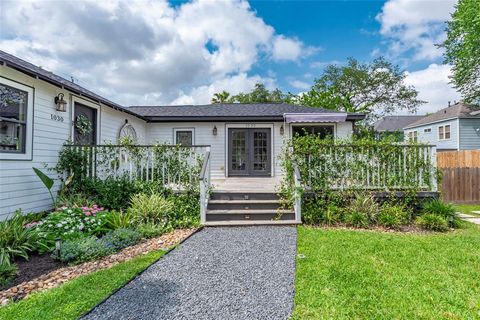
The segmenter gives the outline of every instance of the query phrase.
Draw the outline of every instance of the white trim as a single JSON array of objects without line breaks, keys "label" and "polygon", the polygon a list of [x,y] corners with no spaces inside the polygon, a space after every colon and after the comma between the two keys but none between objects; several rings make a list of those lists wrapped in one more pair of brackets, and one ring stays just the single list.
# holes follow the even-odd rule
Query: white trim
[{"label": "white trim", "polygon": [[73,142],[74,138],[74,125],[75,121],[74,117],[75,111],[75,103],[78,103],[94,109],[96,110],[96,144],[99,144],[101,140],[101,105],[74,94],[71,94],[71,106],[72,104],[71,113],[71,124],[70,137]]},{"label": "white trim", "polygon": [[[451,129],[452,131],[452,127],[450,122],[449,124],[438,125],[437,128],[437,141],[450,141],[452,136]],[[445,132],[446,134],[445,127],[448,126],[450,127],[450,131],[449,132],[450,136],[447,140],[447,138],[445,138]],[[443,127],[443,134],[444,138],[442,140],[440,137],[439,132],[439,128],[442,127]]]},{"label": "white trim", "polygon": [[293,137],[293,127],[296,126],[294,127],[317,126],[333,126],[334,128],[334,139],[336,139],[338,138],[337,127],[337,123],[333,122],[318,122],[314,123],[310,122],[304,123],[306,122],[299,122],[297,123],[289,123],[289,138]]},{"label": "white trim", "polygon": [[[32,160],[33,150],[33,140],[34,134],[33,130],[34,124],[34,101],[35,97],[34,92],[35,89],[33,87],[1,77],[0,78],[0,83],[23,91],[27,92],[27,106],[26,115],[25,136],[25,140],[24,153],[2,152],[0,150],[0,160]],[[52,106],[54,104],[52,98]]]},{"label": "white trim", "polygon": [[173,134],[172,141],[175,146],[177,144],[176,139],[176,135],[177,131],[188,131],[192,132],[192,145],[195,145],[195,128],[193,127],[174,127],[173,130]]},{"label": "white trim", "polygon": [[274,177],[275,175],[275,144],[274,146],[275,140],[274,138],[275,134],[275,123],[264,123],[250,122],[248,123],[225,123],[225,141],[224,145],[225,147],[225,177],[228,177],[228,172],[229,168],[228,161],[228,152],[229,148],[228,141],[229,141],[228,136],[228,128],[244,128],[271,129],[271,146],[270,150],[271,154],[271,176]]},{"label": "white trim", "polygon": [[408,126],[403,128],[403,130],[409,130],[418,128],[426,126],[433,124],[439,123],[441,122],[454,120],[460,118],[458,117],[450,117],[452,118],[448,118],[434,121],[421,124],[414,126]]},{"label": "white trim", "polygon": [[460,148],[460,118],[457,118],[457,149],[459,152]]}]

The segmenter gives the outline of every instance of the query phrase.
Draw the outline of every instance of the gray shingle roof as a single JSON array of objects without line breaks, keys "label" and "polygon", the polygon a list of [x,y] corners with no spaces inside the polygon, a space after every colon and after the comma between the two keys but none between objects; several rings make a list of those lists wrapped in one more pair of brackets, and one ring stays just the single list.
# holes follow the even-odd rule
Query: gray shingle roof
[{"label": "gray shingle roof", "polygon": [[387,132],[402,131],[404,127],[425,117],[425,115],[394,115],[392,116],[386,116],[380,119],[373,124],[374,130],[377,132]]},{"label": "gray shingle roof", "polygon": [[411,128],[428,124],[444,120],[455,118],[480,118],[480,113],[478,113],[478,108],[471,105],[465,104],[463,102],[459,102],[451,106],[440,110],[432,114],[428,115],[421,119],[403,128]]},{"label": "gray shingle roof", "polygon": [[[184,121],[207,120],[219,120],[226,119],[245,120],[249,119],[254,120],[282,120],[285,113],[339,113],[341,112],[325,109],[301,106],[290,104],[278,103],[244,104],[235,103],[231,104],[188,105],[178,106],[133,106],[128,109],[154,121]],[[347,120],[360,120],[366,117],[362,114],[348,113]]]},{"label": "gray shingle roof", "polygon": [[103,97],[77,84],[44,69],[10,54],[1,50],[0,51],[0,61],[2,64],[22,72],[58,86],[80,95],[84,96],[118,110],[124,111],[135,116],[139,116],[126,108]]}]

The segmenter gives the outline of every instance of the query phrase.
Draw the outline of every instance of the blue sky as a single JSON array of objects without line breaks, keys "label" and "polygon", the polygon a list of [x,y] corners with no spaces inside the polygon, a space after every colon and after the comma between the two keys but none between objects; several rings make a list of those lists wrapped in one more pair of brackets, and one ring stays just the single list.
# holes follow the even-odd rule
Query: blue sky
[{"label": "blue sky", "polygon": [[213,93],[224,90],[234,93],[249,91],[256,82],[263,82],[269,87],[297,93],[307,90],[328,63],[343,64],[349,56],[362,61],[370,61],[381,54],[406,71],[406,82],[419,90],[421,98],[429,102],[418,113],[431,112],[445,106],[448,100],[457,100],[461,97],[449,84],[450,67],[442,64],[442,51],[434,46],[445,38],[445,22],[453,10],[456,0],[318,1],[278,1],[202,0],[169,2],[165,0],[116,1],[47,1],[33,0],[29,2],[7,0],[0,2],[0,49],[9,52],[68,78],[74,77],[78,83],[124,105],[195,104],[208,103]]}]

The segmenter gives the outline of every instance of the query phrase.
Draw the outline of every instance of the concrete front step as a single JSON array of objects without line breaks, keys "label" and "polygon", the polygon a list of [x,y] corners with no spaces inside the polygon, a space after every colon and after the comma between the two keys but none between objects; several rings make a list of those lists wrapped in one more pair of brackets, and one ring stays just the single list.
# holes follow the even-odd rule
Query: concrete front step
[{"label": "concrete front step", "polygon": [[288,210],[207,210],[206,218],[207,222],[216,221],[260,221],[293,220],[295,219],[295,215],[294,211]]},{"label": "concrete front step", "polygon": [[210,200],[208,204],[208,208],[212,210],[277,210],[280,206],[280,200]]},{"label": "concrete front step", "polygon": [[275,193],[255,192],[236,192],[218,191],[214,191],[211,195],[211,200],[279,200],[279,195]]},{"label": "concrete front step", "polygon": [[217,226],[243,226],[264,225],[294,225],[301,224],[301,222],[298,222],[294,220],[233,220],[229,221],[208,221],[203,225],[212,227]]}]

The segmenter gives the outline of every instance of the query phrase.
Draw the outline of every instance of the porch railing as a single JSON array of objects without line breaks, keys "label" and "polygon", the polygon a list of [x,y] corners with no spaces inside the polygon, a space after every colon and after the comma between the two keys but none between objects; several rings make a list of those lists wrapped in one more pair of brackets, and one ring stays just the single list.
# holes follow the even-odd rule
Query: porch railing
[{"label": "porch railing", "polygon": [[113,178],[127,178],[131,180],[156,181],[166,187],[176,190],[188,189],[193,187],[198,188],[202,167],[209,152],[210,147],[206,145],[185,146],[177,145],[98,145],[91,146],[76,145],[67,145],[74,154],[81,159],[81,168],[76,168],[75,172],[80,172],[84,176],[102,179]]},{"label": "porch railing", "polygon": [[200,219],[203,225],[206,221],[206,212],[208,204],[209,198],[209,194],[211,187],[211,170],[210,147],[207,148],[203,162],[202,168],[200,174]]},{"label": "porch railing", "polygon": [[304,190],[317,191],[325,187],[332,189],[348,189],[389,190],[399,190],[416,189],[420,191],[437,191],[436,151],[436,147],[431,145],[407,145],[399,144],[386,146],[376,145],[372,146],[350,145],[342,145],[320,146],[314,154],[293,152],[292,156],[298,168],[300,180]]}]

